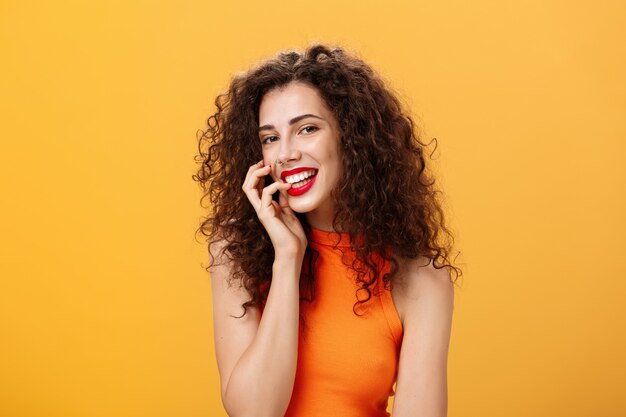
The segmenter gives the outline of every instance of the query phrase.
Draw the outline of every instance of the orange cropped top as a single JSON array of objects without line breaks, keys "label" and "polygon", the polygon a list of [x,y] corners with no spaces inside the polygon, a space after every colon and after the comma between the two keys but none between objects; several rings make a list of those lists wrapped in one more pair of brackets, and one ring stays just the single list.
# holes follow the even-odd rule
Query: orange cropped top
[{"label": "orange cropped top", "polygon": [[[285,417],[316,417],[323,416],[346,417],[379,417],[391,415],[386,411],[389,396],[394,395],[393,386],[397,376],[397,368],[403,332],[402,325],[389,290],[384,289],[381,277],[372,289],[372,298],[357,310],[362,316],[354,315],[353,308],[356,301],[356,273],[342,262],[343,251],[349,265],[356,255],[350,248],[349,234],[345,233],[332,233],[313,228],[308,237],[309,245],[319,253],[316,265],[314,302],[300,301],[300,311],[305,321],[299,332],[298,358],[294,389]],[[390,264],[383,265],[383,274],[389,271]],[[339,241],[338,248],[332,247]]]}]

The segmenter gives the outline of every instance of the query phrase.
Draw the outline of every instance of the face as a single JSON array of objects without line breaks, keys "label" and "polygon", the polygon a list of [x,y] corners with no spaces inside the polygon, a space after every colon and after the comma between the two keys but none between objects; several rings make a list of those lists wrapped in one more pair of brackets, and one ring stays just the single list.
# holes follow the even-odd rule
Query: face
[{"label": "face", "polygon": [[[340,136],[339,125],[334,115],[327,107],[317,89],[303,83],[293,82],[280,89],[276,88],[266,93],[261,102],[259,113],[259,130],[258,137],[261,142],[264,164],[272,164],[271,175],[274,180],[293,183],[292,187],[285,194],[290,207],[296,212],[306,213],[307,220],[311,226],[324,230],[332,231],[333,204],[330,195],[342,175]],[[277,164],[277,160],[282,161],[283,165]]]}]

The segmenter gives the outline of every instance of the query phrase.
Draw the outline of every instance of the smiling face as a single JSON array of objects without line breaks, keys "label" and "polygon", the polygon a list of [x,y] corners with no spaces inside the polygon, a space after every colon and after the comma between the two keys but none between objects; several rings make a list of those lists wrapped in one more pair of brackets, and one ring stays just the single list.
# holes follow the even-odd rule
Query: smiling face
[{"label": "smiling face", "polygon": [[[334,209],[330,194],[337,184],[342,174],[340,131],[338,123],[333,113],[329,110],[317,89],[306,84],[297,82],[292,82],[285,86],[273,89],[266,93],[261,102],[259,113],[259,130],[258,137],[261,142],[264,164],[272,164],[271,175],[274,181],[293,182],[292,188],[285,192],[289,205],[295,212],[304,213],[310,225],[321,230],[333,231],[332,224]],[[282,161],[283,165],[277,164],[277,160]]]}]

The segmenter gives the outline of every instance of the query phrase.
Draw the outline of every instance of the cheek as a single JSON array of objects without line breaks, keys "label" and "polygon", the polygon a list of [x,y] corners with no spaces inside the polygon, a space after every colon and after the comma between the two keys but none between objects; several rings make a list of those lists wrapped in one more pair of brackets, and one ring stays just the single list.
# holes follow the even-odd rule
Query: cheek
[{"label": "cheek", "polygon": [[342,170],[343,160],[341,150],[340,148],[336,148],[332,153],[330,156],[332,162],[337,172],[341,172]]},{"label": "cheek", "polygon": [[272,158],[272,157],[271,153],[267,152],[263,152],[262,154],[264,166],[271,164],[273,165],[275,161],[275,158]]},{"label": "cheek", "polygon": [[266,163],[269,161],[270,157],[268,150],[266,149],[262,146],[261,149],[262,149],[261,153],[263,160],[264,163]]},{"label": "cheek", "polygon": [[329,159],[331,162],[330,166],[331,168],[330,172],[331,182],[334,187],[339,181],[343,174],[342,164],[341,159],[338,155],[330,155]]}]

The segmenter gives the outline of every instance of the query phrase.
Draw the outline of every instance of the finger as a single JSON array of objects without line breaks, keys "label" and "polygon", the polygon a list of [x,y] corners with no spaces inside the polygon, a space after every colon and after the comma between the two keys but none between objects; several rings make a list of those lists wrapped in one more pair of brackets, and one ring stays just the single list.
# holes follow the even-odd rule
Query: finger
[{"label": "finger", "polygon": [[256,169],[257,169],[264,166],[264,164],[263,160],[260,161],[250,166],[248,170],[248,174],[249,174]]},{"label": "finger", "polygon": [[[252,172],[264,166],[264,164],[263,160],[260,161],[254,164],[249,167],[245,178],[246,179],[250,176]],[[245,179],[244,181],[245,184]]]},{"label": "finger", "polygon": [[255,207],[258,207],[260,203],[260,193],[264,185],[261,181],[261,178],[265,177],[269,173],[270,169],[270,165],[252,170],[247,176],[242,187],[243,190],[246,194]]},{"label": "finger", "polygon": [[270,172],[271,165],[267,165],[262,167],[258,167],[254,168],[256,165],[249,170],[244,181],[242,188],[246,188],[250,189],[256,187],[259,178],[266,175]]},{"label": "finger", "polygon": [[289,207],[286,196],[281,192],[279,196],[279,204],[281,208],[289,208]]},{"label": "finger", "polygon": [[292,185],[288,183],[278,182],[274,182],[268,186],[263,189],[261,200],[261,206],[262,208],[271,206],[272,198],[273,195],[276,191],[289,189]]},{"label": "finger", "polygon": [[[245,184],[247,180],[251,177],[252,173],[257,170],[264,167],[264,163],[263,160],[262,160],[255,164],[254,164],[249,167],[244,180],[244,184]],[[243,184],[242,187],[243,189]]]},{"label": "finger", "polygon": [[277,202],[273,200],[272,199],[271,204],[273,208],[275,213],[280,213],[280,208]]},{"label": "finger", "polygon": [[281,217],[285,224],[289,227],[291,231],[297,234],[300,233],[304,233],[302,226],[299,219],[298,219],[293,210],[287,203],[287,198],[282,191],[279,196],[279,201],[281,212]]},{"label": "finger", "polygon": [[292,218],[296,218],[296,217],[293,211],[289,205],[286,197],[283,192],[280,192],[279,197],[279,205],[281,209],[282,213],[284,213],[287,217]]},{"label": "finger", "polygon": [[285,190],[291,187],[291,184],[277,181],[264,188],[262,194],[261,198],[262,202],[262,207],[268,207],[273,200],[273,196],[276,192],[281,190]]}]

